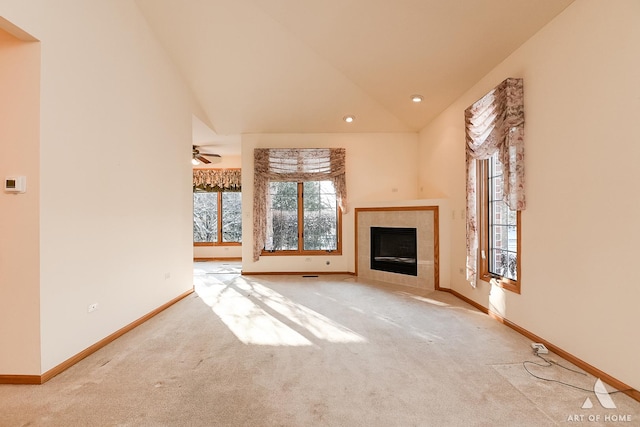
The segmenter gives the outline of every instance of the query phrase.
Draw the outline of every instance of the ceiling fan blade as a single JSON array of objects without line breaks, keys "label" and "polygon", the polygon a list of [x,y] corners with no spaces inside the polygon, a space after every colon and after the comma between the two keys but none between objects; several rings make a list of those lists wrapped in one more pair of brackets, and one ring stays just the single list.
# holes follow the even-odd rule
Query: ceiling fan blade
[{"label": "ceiling fan blade", "polygon": [[221,156],[219,154],[211,153],[204,153],[200,152],[199,155],[204,156],[220,158]]},{"label": "ceiling fan blade", "polygon": [[201,155],[196,155],[195,158],[199,161],[205,164],[208,164],[212,162],[210,161]]}]

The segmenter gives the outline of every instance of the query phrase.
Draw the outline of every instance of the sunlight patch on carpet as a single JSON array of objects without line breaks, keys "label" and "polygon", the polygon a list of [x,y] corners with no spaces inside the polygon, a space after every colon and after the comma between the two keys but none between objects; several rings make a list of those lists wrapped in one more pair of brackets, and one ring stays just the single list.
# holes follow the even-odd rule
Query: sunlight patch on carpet
[{"label": "sunlight patch on carpet", "polygon": [[238,281],[238,286],[245,290],[249,291],[261,301],[273,310],[285,317],[296,324],[306,329],[317,338],[323,340],[334,343],[341,343],[368,342],[365,338],[351,330],[319,313],[289,299],[269,288],[257,282],[249,282],[245,280]]},{"label": "sunlight patch on carpet", "polygon": [[282,346],[306,346],[313,345],[312,338],[333,343],[366,343],[367,339],[348,328],[309,308],[297,303],[262,284],[239,277],[231,281],[222,281],[212,276],[205,278],[195,278],[196,291],[200,297],[225,324],[240,341],[246,344]]},{"label": "sunlight patch on carpet", "polygon": [[213,311],[237,337],[240,341],[246,344],[282,346],[307,346],[313,344],[308,339],[268,313],[248,298],[233,288],[222,284],[207,287],[206,295],[199,295],[211,307]]}]

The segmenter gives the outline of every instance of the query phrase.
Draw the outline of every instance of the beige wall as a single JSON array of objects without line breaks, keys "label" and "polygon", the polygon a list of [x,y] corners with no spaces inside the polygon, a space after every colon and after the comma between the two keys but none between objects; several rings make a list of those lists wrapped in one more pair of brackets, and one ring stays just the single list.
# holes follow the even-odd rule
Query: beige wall
[{"label": "beige wall", "polygon": [[[278,271],[283,272],[306,272],[355,271],[355,239],[353,207],[372,202],[416,199],[417,193],[417,134],[409,133],[390,133],[386,134],[285,134],[245,135],[242,140],[243,202],[243,271],[248,272]],[[343,217],[343,237],[342,256],[296,256],[292,257],[278,256],[263,257],[257,262],[252,262],[252,244],[253,232],[252,228],[253,184],[253,148],[285,148],[287,147],[306,148],[342,147],[346,148],[348,211]]]},{"label": "beige wall", "polygon": [[[3,17],[41,40],[40,150],[40,278],[40,301],[31,294],[16,309],[31,312],[40,303],[40,333],[41,361],[36,372],[32,363],[18,367],[0,366],[0,374],[37,374],[45,372],[110,334],[192,288],[191,136],[193,101],[187,88],[148,28],[134,3],[128,0],[67,0],[63,2],[40,0],[8,0],[3,2]],[[91,303],[99,303],[98,311],[88,314],[87,309]],[[39,184],[34,179],[32,188],[36,190]]]},{"label": "beige wall", "polygon": [[[640,290],[634,272],[640,237],[640,198],[638,194],[640,146],[635,126],[640,116],[640,54],[640,2],[633,0],[600,1],[578,0],[484,78],[420,133],[420,184],[422,197],[449,197],[453,208],[451,260],[451,287],[471,299],[502,314],[508,319],[637,389],[640,385],[637,356],[640,352],[640,342],[637,338],[636,316]],[[464,109],[508,76],[524,78],[526,127],[526,175],[528,208],[522,215],[522,295],[517,295],[482,283],[474,290],[466,283],[460,271],[465,262],[464,179]]]},{"label": "beige wall", "polygon": [[[244,135],[242,143],[244,242],[252,242],[253,147],[346,147],[350,211],[344,216],[342,257],[267,257],[252,263],[250,243],[243,246],[244,271],[354,271],[353,207],[402,203],[407,199],[448,198],[451,244],[441,241],[441,260],[450,259],[448,274],[441,271],[441,285],[450,287],[632,386],[640,389],[640,375],[636,361],[640,348],[633,319],[640,294],[632,269],[638,255],[640,204],[637,194],[639,146],[634,125],[640,115],[639,85],[640,5],[636,0],[583,0],[576,2],[460,98],[419,134]],[[29,192],[20,196],[0,195],[2,221],[18,221],[14,229],[3,226],[0,247],[0,321],[22,322],[10,329],[0,325],[0,374],[40,374],[192,287],[191,134],[193,99],[132,2],[125,0],[64,0],[4,0],[2,15],[43,42],[23,46],[3,34],[0,44],[0,58],[25,69],[3,67],[0,75],[24,85],[25,110],[0,127],[0,178],[13,173],[27,174]],[[522,295],[506,293],[482,283],[474,290],[464,280],[464,149],[463,110],[506,77],[525,78],[528,210],[523,213]],[[41,54],[39,123],[35,116],[35,67]],[[7,104],[13,110],[15,95],[0,101],[4,120]],[[86,313],[90,303],[99,303],[97,312]],[[0,87],[7,90],[7,78],[0,78]]]},{"label": "beige wall", "polygon": [[[22,41],[0,29],[0,112],[0,218],[0,349],[0,373],[39,373],[40,368],[39,287],[39,165],[40,161],[39,138],[39,100],[40,44],[36,42]],[[23,194],[12,194],[3,192],[5,177],[14,175],[22,175],[27,177],[27,192]]]}]

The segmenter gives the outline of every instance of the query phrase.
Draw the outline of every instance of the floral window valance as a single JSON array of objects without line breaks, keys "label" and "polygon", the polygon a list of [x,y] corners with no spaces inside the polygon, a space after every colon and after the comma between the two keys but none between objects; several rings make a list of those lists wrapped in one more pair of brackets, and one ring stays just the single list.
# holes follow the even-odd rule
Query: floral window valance
[{"label": "floral window valance", "polygon": [[503,195],[504,200],[511,210],[524,210],[526,206],[524,191],[524,120],[523,79],[509,78],[465,110],[467,201],[466,211],[467,217],[467,248],[466,277],[474,288],[477,278],[478,232],[476,200],[477,179],[476,160],[488,159],[497,152],[504,169]]},{"label": "floral window valance", "polygon": [[194,191],[219,192],[237,192],[241,191],[241,169],[193,169],[193,185]]},{"label": "floral window valance", "polygon": [[254,149],[254,227],[253,234],[254,238],[253,259],[257,261],[265,244],[267,228],[267,221],[268,189],[270,181],[283,182],[300,182],[329,180],[333,182],[336,192],[338,203],[343,212],[346,212],[346,205],[345,152],[345,148],[331,148],[309,149],[296,148],[290,149]]}]

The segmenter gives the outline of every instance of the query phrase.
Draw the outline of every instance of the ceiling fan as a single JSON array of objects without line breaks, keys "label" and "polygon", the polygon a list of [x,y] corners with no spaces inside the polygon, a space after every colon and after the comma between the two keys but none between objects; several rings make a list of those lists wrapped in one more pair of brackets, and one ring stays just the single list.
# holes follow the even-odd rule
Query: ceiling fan
[{"label": "ceiling fan", "polygon": [[195,166],[200,163],[207,164],[212,163],[207,157],[221,158],[220,154],[209,153],[205,153],[200,151],[199,146],[193,145],[192,148],[192,162]]}]

